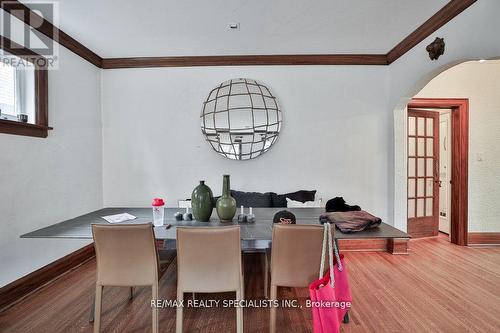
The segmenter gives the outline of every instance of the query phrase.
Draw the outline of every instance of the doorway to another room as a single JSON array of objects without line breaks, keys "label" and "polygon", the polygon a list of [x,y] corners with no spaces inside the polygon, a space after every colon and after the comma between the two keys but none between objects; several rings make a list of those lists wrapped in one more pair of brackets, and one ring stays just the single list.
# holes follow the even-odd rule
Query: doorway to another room
[{"label": "doorway to another room", "polygon": [[467,245],[467,217],[468,137],[468,99],[413,99],[408,106],[407,133],[408,155],[407,182],[407,229],[409,234],[415,238],[438,236],[440,232],[447,234],[451,242],[460,245]]}]

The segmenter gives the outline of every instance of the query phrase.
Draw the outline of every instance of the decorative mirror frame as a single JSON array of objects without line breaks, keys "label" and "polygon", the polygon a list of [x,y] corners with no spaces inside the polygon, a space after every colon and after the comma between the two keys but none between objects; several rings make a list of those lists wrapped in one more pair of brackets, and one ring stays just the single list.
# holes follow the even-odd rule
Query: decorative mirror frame
[{"label": "decorative mirror frame", "polygon": [[[268,87],[252,79],[238,78],[225,81],[210,91],[204,102],[200,116],[201,124],[201,130],[206,140],[216,152],[227,158],[235,160],[247,160],[255,158],[268,151],[276,141],[282,126],[282,112],[279,107],[277,100]],[[236,111],[250,122],[243,127],[234,127]]]}]

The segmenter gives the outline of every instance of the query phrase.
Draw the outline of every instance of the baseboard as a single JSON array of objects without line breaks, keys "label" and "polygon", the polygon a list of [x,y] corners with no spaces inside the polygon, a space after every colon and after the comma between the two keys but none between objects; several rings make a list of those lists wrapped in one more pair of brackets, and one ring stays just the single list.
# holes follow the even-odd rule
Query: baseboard
[{"label": "baseboard", "polygon": [[63,274],[79,266],[95,256],[95,252],[93,244],[90,244],[59,259],[1,288],[0,289],[0,313],[27,296],[53,280],[59,277]]},{"label": "baseboard", "polygon": [[469,232],[468,235],[468,245],[471,246],[483,246],[500,245],[500,232]]}]

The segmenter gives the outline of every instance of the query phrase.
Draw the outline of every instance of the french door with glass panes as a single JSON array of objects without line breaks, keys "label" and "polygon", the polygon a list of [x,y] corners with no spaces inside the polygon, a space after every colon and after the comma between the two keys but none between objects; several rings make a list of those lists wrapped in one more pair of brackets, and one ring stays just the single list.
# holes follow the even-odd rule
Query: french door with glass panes
[{"label": "french door with glass panes", "polygon": [[408,232],[413,238],[434,236],[438,236],[439,218],[439,112],[424,110],[408,109],[408,177],[407,182],[408,186],[407,205],[408,216],[407,227]]}]

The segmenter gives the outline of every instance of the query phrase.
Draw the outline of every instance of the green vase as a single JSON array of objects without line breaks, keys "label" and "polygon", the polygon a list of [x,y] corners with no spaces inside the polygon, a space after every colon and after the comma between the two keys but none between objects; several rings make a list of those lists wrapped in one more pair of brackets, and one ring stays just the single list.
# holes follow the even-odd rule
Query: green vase
[{"label": "green vase", "polygon": [[236,200],[231,196],[230,191],[230,175],[223,175],[223,183],[222,196],[218,199],[216,203],[216,207],[217,213],[222,223],[223,222],[232,222],[236,212]]},{"label": "green vase", "polygon": [[191,196],[191,200],[192,212],[194,217],[197,221],[208,222],[211,216],[213,208],[213,195],[211,189],[206,185],[204,181],[200,181],[200,183],[193,191]]}]

